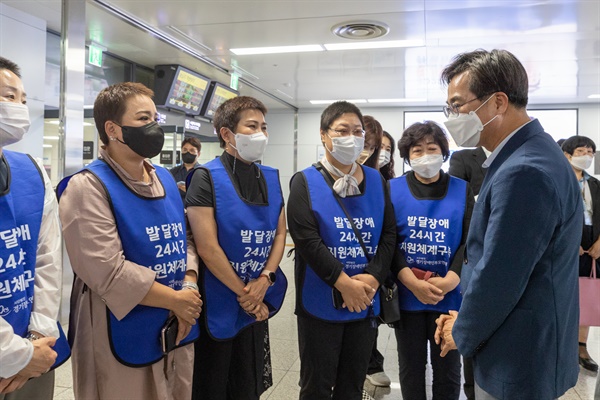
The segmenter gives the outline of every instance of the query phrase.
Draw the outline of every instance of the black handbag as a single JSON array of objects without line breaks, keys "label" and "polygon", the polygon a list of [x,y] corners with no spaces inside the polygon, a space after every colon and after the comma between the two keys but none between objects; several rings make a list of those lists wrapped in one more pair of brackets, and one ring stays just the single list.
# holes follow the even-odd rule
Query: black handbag
[{"label": "black handbag", "polygon": [[[380,286],[379,290],[380,300],[380,313],[379,318],[382,323],[394,327],[401,319],[398,288],[393,278],[390,275]],[[334,191],[334,198],[335,198],[345,214],[353,230],[356,237],[359,242],[368,261],[370,261],[369,254],[363,241],[362,236],[356,227],[352,218],[347,211],[343,203]],[[324,171],[321,165],[315,164],[315,166],[321,173],[325,177],[326,181],[330,179]]]}]

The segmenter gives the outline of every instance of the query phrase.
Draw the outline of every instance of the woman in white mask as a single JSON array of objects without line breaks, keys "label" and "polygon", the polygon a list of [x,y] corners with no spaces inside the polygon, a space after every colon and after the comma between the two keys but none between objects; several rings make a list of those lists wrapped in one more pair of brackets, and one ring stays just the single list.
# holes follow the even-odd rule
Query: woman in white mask
[{"label": "woman in white mask", "polygon": [[325,149],[325,156],[317,163],[296,174],[292,179],[288,204],[288,226],[295,245],[296,308],[301,366],[300,380],[301,386],[300,399],[337,399],[360,400],[376,330],[375,316],[379,314],[378,287],[387,275],[395,248],[395,233],[392,208],[385,183],[378,171],[355,162],[364,147],[362,112],[353,104],[341,100],[327,107],[321,117],[320,137]]},{"label": "woman in white mask", "polygon": [[383,130],[383,134],[379,158],[379,166],[380,172],[385,179],[388,180],[395,178],[394,161],[393,156],[396,147],[395,142],[392,136],[387,132]]},{"label": "woman in white mask", "polygon": [[206,308],[199,322],[202,339],[196,342],[192,400],[243,399],[258,400],[263,392],[273,384],[267,320],[280,310],[288,283],[279,266],[284,251],[286,231],[283,197],[277,169],[255,163],[263,158],[268,136],[265,115],[267,111],[263,103],[253,97],[239,96],[224,102],[215,112],[213,124],[224,152],[221,156],[194,170],[189,174],[185,201],[190,228],[200,259],[198,283]]},{"label": "woman in white mask", "polygon": [[466,181],[448,175],[441,168],[442,164],[450,155],[448,141],[442,129],[434,122],[429,121],[415,124],[406,129],[398,143],[399,154],[412,169],[406,175],[390,180],[390,196],[394,207],[397,232],[397,250],[392,268],[399,281],[399,298],[402,318],[395,329],[399,362],[400,382],[403,398],[412,399],[426,399],[425,367],[427,363],[428,343],[433,371],[433,388],[434,398],[458,399],[460,392],[460,355],[456,350],[442,358],[440,354],[440,346],[435,344],[433,336],[436,327],[435,320],[442,314],[459,309],[461,302],[459,283],[465,243],[474,202],[473,194]]},{"label": "woman in white mask", "polygon": [[[580,185],[584,207],[584,222],[580,249],[579,270],[579,276],[590,276],[593,259],[600,260],[600,181],[590,175],[585,171],[591,167],[596,149],[595,143],[586,136],[574,136],[564,141],[562,145],[562,150],[569,161]],[[590,326],[579,326],[579,364],[584,368],[594,372],[598,371],[598,365],[590,356],[587,350],[587,340]],[[598,260],[596,264],[597,272],[596,276],[600,276]]]},{"label": "woman in white mask", "polygon": [[381,143],[383,135],[383,129],[381,125],[373,116],[365,115],[363,118],[365,134],[364,139],[364,147],[357,160],[358,163],[372,168],[379,169],[379,165],[378,165]]}]

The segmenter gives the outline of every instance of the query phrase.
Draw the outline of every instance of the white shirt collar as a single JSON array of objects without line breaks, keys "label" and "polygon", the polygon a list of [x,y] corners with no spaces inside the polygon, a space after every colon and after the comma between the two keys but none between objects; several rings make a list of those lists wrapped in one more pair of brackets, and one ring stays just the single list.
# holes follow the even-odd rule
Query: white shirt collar
[{"label": "white shirt collar", "polygon": [[506,144],[514,135],[517,132],[526,125],[532,121],[533,120],[530,120],[516,129],[512,132],[497,146],[495,150],[491,152],[491,153],[486,160],[482,165],[483,168],[487,168],[491,165],[502,149]]}]

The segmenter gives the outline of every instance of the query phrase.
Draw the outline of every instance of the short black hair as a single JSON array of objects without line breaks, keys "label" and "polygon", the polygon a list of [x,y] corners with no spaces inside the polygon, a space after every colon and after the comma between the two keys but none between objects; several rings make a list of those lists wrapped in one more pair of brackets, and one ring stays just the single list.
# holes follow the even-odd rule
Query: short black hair
[{"label": "short black hair", "polygon": [[474,51],[457,55],[452,61],[442,72],[441,77],[442,83],[448,85],[454,77],[468,71],[469,75],[469,90],[479,98],[498,92],[502,92],[506,94],[510,103],[519,108],[524,108],[528,102],[528,77],[525,69],[519,60],[510,52],[496,49],[489,51],[479,49]]},{"label": "short black hair", "polygon": [[577,135],[569,138],[564,141],[561,147],[564,152],[573,155],[575,149],[581,147],[592,148],[593,152],[596,153],[596,146],[593,140],[589,138],[584,136]]},{"label": "short black hair", "polygon": [[432,121],[416,122],[410,126],[403,132],[402,136],[398,142],[398,150],[405,163],[410,165],[410,149],[423,139],[430,136],[436,144],[440,147],[444,162],[448,159],[450,155],[448,140],[444,131],[439,125]]},{"label": "short black hair", "polygon": [[217,108],[213,120],[214,129],[218,137],[221,149],[226,147],[226,143],[221,134],[220,131],[223,127],[227,128],[235,134],[236,125],[240,122],[241,113],[246,110],[258,110],[265,116],[267,113],[267,109],[262,102],[255,98],[248,96],[237,96],[226,101]]},{"label": "short black hair", "polygon": [[16,75],[17,77],[21,78],[21,74],[19,66],[15,63],[3,57],[0,57],[0,70],[5,69],[9,70],[10,71]]},{"label": "short black hair", "polygon": [[185,144],[189,144],[197,149],[199,154],[201,151],[201,143],[199,139],[192,137],[185,137],[181,144],[181,147],[182,149]]},{"label": "short black hair", "polygon": [[364,125],[363,116],[359,108],[355,104],[345,101],[337,101],[328,106],[323,112],[321,116],[320,125],[320,131],[327,131],[330,127],[332,123],[344,114],[351,113],[357,115],[364,130]]}]

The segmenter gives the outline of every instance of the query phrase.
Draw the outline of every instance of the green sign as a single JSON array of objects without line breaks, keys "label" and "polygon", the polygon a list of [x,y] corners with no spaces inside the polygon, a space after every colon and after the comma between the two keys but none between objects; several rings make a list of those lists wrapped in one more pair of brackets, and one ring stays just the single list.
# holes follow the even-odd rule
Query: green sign
[{"label": "green sign", "polygon": [[99,67],[102,67],[102,49],[91,45],[89,47],[89,56],[88,60],[89,64]]},{"label": "green sign", "polygon": [[239,74],[235,72],[234,71],[231,75],[230,87],[235,90],[238,90],[239,82]]}]

